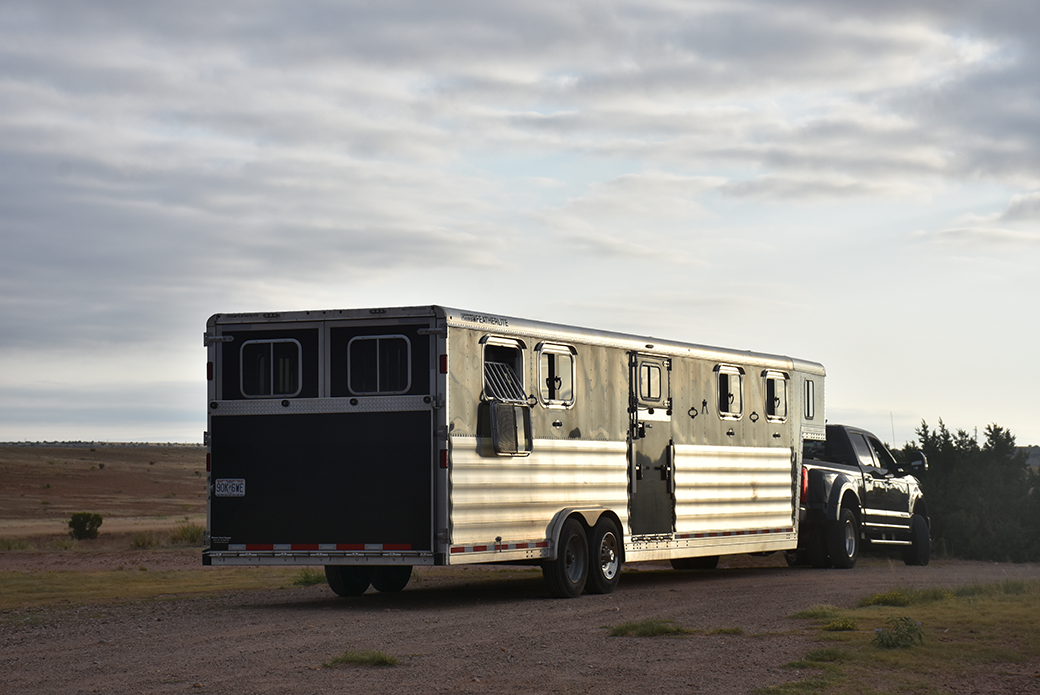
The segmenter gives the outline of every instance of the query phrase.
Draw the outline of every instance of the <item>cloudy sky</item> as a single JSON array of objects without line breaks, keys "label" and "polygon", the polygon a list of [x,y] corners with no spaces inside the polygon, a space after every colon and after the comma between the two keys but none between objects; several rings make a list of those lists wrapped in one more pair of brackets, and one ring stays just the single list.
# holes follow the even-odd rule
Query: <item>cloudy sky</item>
[{"label": "cloudy sky", "polygon": [[7,0],[0,4],[0,440],[200,441],[205,425],[205,321],[215,312],[434,304],[800,357],[826,365],[828,419],[865,426],[901,446],[922,420],[971,431],[995,422],[1011,429],[1021,445],[1040,443],[1040,9],[1036,0],[846,3],[829,1],[432,2],[47,2]]}]

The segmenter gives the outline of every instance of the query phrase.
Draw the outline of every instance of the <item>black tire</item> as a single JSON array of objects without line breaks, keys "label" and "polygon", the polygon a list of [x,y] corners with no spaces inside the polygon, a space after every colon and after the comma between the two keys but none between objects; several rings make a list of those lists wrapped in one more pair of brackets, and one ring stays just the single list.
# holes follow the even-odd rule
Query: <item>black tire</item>
[{"label": "black tire", "polygon": [[922,515],[913,514],[910,526],[910,535],[911,545],[904,549],[903,558],[906,565],[917,566],[924,566],[928,564],[930,559],[930,540],[928,524]]},{"label": "black tire", "polygon": [[584,590],[589,572],[589,546],[583,526],[575,518],[570,518],[564,524],[560,535],[557,560],[542,563],[543,575],[551,595],[557,598],[571,598],[579,596]]},{"label": "black tire", "polygon": [[859,525],[852,510],[846,507],[842,507],[839,512],[838,519],[830,528],[828,532],[828,552],[831,563],[835,568],[848,569],[854,567],[858,558],[860,546]]},{"label": "black tire", "polygon": [[376,566],[373,570],[371,582],[372,586],[377,590],[381,592],[398,592],[405,588],[411,578],[412,570],[412,566],[404,565],[395,565],[393,566]]},{"label": "black tire", "polygon": [[589,545],[590,564],[585,589],[589,594],[608,594],[614,591],[620,579],[622,560],[622,538],[616,524],[610,517],[602,516],[592,530]]},{"label": "black tire", "polygon": [[338,596],[345,597],[359,596],[365,593],[370,585],[373,571],[371,566],[325,565],[326,578],[329,586]]},{"label": "black tire", "polygon": [[808,533],[806,540],[805,555],[808,564],[815,568],[820,569],[830,567],[830,560],[828,554],[828,535],[825,528],[814,526]]},{"label": "black tire", "polygon": [[676,570],[712,570],[717,567],[719,560],[719,556],[704,556],[706,557],[683,558],[677,558],[670,560],[672,568]]},{"label": "black tire", "polygon": [[784,556],[786,564],[790,567],[803,566],[809,564],[807,553],[804,549],[797,549],[784,551]]}]

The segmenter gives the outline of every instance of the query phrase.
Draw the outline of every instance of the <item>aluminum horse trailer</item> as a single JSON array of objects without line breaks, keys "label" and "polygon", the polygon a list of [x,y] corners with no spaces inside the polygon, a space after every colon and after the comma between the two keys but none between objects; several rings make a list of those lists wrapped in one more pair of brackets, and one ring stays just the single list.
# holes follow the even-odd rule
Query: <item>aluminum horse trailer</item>
[{"label": "aluminum horse trailer", "polygon": [[215,315],[208,320],[207,542],[204,564],[323,565],[331,588],[341,596],[402,589],[415,566],[484,563],[540,564],[552,596],[612,592],[624,562],[669,560],[677,568],[713,567],[720,555],[796,549],[803,439],[824,439],[824,370],[821,364],[780,356],[703,346],[433,306]]}]

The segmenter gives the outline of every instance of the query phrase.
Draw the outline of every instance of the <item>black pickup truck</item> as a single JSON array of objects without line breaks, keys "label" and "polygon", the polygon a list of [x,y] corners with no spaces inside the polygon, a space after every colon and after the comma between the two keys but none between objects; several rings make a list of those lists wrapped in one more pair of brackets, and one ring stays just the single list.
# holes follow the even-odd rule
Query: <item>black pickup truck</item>
[{"label": "black pickup truck", "polygon": [[816,567],[852,568],[856,562],[862,543],[903,546],[903,559],[907,565],[927,565],[930,556],[929,515],[919,482],[910,472],[928,469],[924,456],[908,465],[900,465],[876,436],[864,430],[840,425],[826,425],[826,441],[805,441],[803,448],[799,543],[797,552],[787,554],[790,564],[810,564]]}]

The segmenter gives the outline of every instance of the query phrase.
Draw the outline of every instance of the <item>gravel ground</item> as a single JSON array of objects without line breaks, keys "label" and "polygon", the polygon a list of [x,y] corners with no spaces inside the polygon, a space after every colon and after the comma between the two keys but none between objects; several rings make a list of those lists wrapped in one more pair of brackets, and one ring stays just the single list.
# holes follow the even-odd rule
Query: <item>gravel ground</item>
[{"label": "gravel ground", "polygon": [[[476,568],[464,573],[427,569],[400,594],[369,593],[355,599],[338,599],[324,586],[93,606],[62,606],[0,613],[0,670],[3,693],[357,693],[747,693],[753,688],[800,679],[799,673],[780,668],[818,646],[808,623],[789,616],[816,603],[852,607],[865,595],[899,587],[919,588],[1040,577],[1037,566],[940,561],[923,568],[883,559],[865,559],[852,571],[786,568],[776,559],[735,557],[713,572],[674,572],[659,564],[629,567],[614,594],[566,600],[549,599],[538,572],[501,580],[499,568]],[[970,682],[935,684],[952,692],[1039,692],[1038,664],[1021,664]],[[741,628],[742,634],[700,634],[679,638],[611,638],[606,627],[651,618],[667,618],[688,629]],[[57,556],[72,570],[70,557],[81,554],[81,569],[101,569],[120,562],[119,554],[0,553],[0,570],[22,571]],[[346,667],[324,668],[322,664],[348,650],[379,650],[400,660],[397,668]],[[197,568],[198,553],[155,553],[163,569]]]}]

